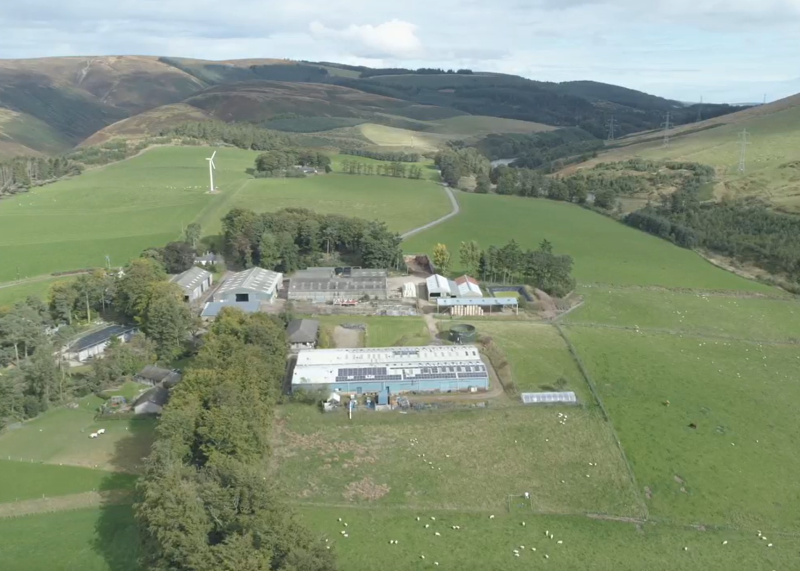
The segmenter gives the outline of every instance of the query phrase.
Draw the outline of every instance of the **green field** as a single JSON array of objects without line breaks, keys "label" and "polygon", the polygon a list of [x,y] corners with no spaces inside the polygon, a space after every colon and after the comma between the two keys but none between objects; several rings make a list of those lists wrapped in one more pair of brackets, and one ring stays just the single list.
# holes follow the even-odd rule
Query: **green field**
[{"label": "green field", "polygon": [[536,248],[544,238],[554,243],[556,253],[567,253],[575,259],[574,274],[579,283],[608,283],[630,285],[657,285],[675,287],[764,291],[774,291],[766,286],[736,276],[714,267],[695,253],[623,225],[611,219],[570,204],[541,199],[458,193],[462,213],[430,230],[411,237],[403,246],[407,253],[431,252],[436,243],[446,243],[452,255],[455,274],[463,270],[457,266],[459,242],[474,239],[484,248],[493,245],[501,247],[514,238],[523,248]]},{"label": "green field", "polygon": [[[325,534],[333,544],[343,569],[350,571],[425,569],[452,569],[474,571],[493,569],[544,569],[562,571],[588,570],[597,571],[680,571],[685,570],[728,571],[732,569],[777,570],[794,568],[800,543],[797,537],[771,538],[775,545],[771,549],[753,533],[710,529],[703,532],[683,527],[595,520],[580,516],[509,515],[497,512],[495,520],[489,520],[487,513],[440,512],[429,510],[368,510],[336,507],[300,509],[305,521],[314,529]],[[341,536],[342,524],[337,521],[340,516],[348,525],[348,539]],[[416,522],[417,514],[432,526],[424,529],[424,521]],[[544,538],[547,530],[556,537],[551,540]],[[389,539],[398,539],[399,545],[388,545]],[[521,550],[521,557],[514,557],[513,549]],[[452,530],[450,525],[459,525],[460,530]],[[437,518],[435,522],[428,521],[431,515]],[[442,536],[433,535],[437,529]]]},{"label": "green field", "polygon": [[138,571],[142,568],[137,564],[138,550],[138,537],[130,506],[108,507],[0,519],[0,533],[5,538],[2,553],[2,570],[9,571]]},{"label": "green field", "polygon": [[0,308],[12,305],[29,297],[36,297],[42,299],[47,299],[50,288],[56,281],[66,281],[74,278],[66,277],[47,279],[38,281],[5,286],[0,288]]},{"label": "green field", "polygon": [[278,480],[292,499],[311,503],[369,505],[375,509],[403,508],[500,511],[506,509],[506,495],[531,492],[533,510],[548,513],[608,513],[630,516],[643,516],[641,503],[631,484],[625,465],[598,413],[569,407],[560,408],[570,416],[565,426],[559,423],[557,408],[534,409],[522,407],[411,414],[358,412],[350,422],[344,412],[323,414],[307,404],[282,407],[274,445]]},{"label": "green field", "polygon": [[336,326],[345,323],[363,323],[367,327],[364,339],[365,345],[369,347],[383,347],[400,345],[413,346],[424,345],[430,343],[430,335],[424,322],[421,318],[413,317],[335,316],[322,316],[313,318],[319,320],[322,328],[326,329],[330,335]]},{"label": "green field", "polygon": [[[208,182],[205,158],[212,149],[185,147],[165,147],[153,149],[135,158],[0,201],[0,282],[58,271],[104,266],[107,253],[113,265],[122,264],[148,247],[162,245],[181,236],[182,228],[194,221],[200,221],[208,234],[219,231],[219,219],[234,207],[246,207],[261,211],[300,206],[323,212],[345,214],[385,220],[394,231],[408,230],[437,218],[449,211],[449,201],[439,187],[431,183],[383,177],[320,176],[303,179],[252,179],[244,172],[252,166],[257,153],[228,148],[218,150],[215,182],[221,192],[215,196],[206,193]],[[418,208],[425,201],[426,209]]]},{"label": "green field", "polygon": [[[66,495],[95,490],[122,489],[131,489],[135,483],[135,476],[128,474],[120,474],[112,477],[106,472],[93,469],[0,459],[0,503],[13,501]],[[112,479],[114,484],[109,486]]]},{"label": "green field", "polygon": [[565,317],[566,323],[630,328],[651,329],[660,331],[753,340],[800,342],[800,301],[787,297],[783,299],[752,298],[721,295],[708,291],[682,292],[596,286],[580,288],[580,292],[586,297],[586,303]]},{"label": "green field", "polygon": [[595,403],[565,342],[552,325],[527,322],[482,321],[476,324],[480,334],[488,335],[497,343],[510,362],[515,386],[519,392],[552,391],[561,378],[567,384],[559,390],[570,390],[576,392],[581,403],[590,407]]},{"label": "green field", "polygon": [[[39,462],[134,472],[140,469],[142,458],[148,454],[155,422],[150,419],[143,420],[94,422],[94,412],[102,401],[96,397],[80,399],[78,409],[63,408],[50,411],[33,420],[24,423],[21,428],[0,434],[0,459],[6,459]],[[99,428],[105,428],[107,433],[96,439],[90,439],[88,435]]]},{"label": "green field", "polygon": [[758,342],[717,341],[696,337],[568,326],[567,332],[593,377],[641,486],[649,487],[652,497],[648,502],[652,517],[688,524],[708,524],[749,529],[800,530],[800,512],[796,508],[800,492],[800,481],[794,476],[800,468],[796,443],[800,422],[795,410],[800,394],[797,378],[800,356],[797,345],[765,345]]}]

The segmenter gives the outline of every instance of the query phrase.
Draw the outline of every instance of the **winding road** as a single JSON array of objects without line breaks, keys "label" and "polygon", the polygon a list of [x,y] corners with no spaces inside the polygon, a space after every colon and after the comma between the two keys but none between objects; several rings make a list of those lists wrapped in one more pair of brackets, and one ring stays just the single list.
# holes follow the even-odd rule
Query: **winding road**
[{"label": "winding road", "polygon": [[452,204],[452,211],[448,214],[438,219],[424,225],[401,234],[401,238],[404,240],[420,232],[430,229],[455,216],[460,212],[460,206],[451,188],[445,184],[441,184]]}]

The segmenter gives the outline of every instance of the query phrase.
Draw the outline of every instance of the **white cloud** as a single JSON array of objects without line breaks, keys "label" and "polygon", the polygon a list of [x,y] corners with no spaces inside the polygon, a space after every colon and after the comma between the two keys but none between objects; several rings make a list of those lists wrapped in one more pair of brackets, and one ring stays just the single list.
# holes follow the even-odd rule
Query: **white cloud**
[{"label": "white cloud", "polygon": [[[589,79],[623,85],[678,99],[698,99],[700,95],[736,101],[750,99],[744,84],[782,84],[797,77],[797,55],[800,51],[800,0],[455,0],[405,0],[401,4],[368,0],[326,0],[323,10],[317,0],[235,0],[222,4],[217,0],[28,0],[22,1],[0,0],[0,58],[36,57],[66,55],[140,54],[222,59],[267,57],[334,61],[383,67],[446,67],[516,73],[538,80],[557,81]],[[771,92],[766,86],[755,89]]]},{"label": "white cloud", "polygon": [[408,22],[395,19],[374,26],[369,24],[361,25],[352,24],[346,28],[340,29],[329,28],[317,21],[312,22],[308,28],[315,39],[330,40],[347,44],[355,55],[373,58],[387,57],[402,58],[414,58],[423,56],[423,46],[416,34],[417,26]]}]

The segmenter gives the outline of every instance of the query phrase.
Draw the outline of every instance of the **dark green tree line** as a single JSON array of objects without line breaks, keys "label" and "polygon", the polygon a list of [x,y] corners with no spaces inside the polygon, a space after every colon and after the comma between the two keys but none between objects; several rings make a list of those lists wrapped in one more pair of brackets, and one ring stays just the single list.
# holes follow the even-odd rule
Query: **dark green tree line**
[{"label": "dark green tree line", "polygon": [[259,313],[251,316],[226,307],[215,322],[193,368],[188,371],[182,383],[175,388],[158,424],[156,440],[137,488],[137,501],[134,507],[142,544],[143,566],[158,571],[214,571],[221,570],[332,571],[336,568],[334,557],[322,541],[303,528],[265,475],[274,405],[281,390],[287,347],[283,325],[278,318]]},{"label": "dark green tree line", "polygon": [[290,208],[275,212],[259,214],[249,210],[241,209],[231,210],[223,219],[223,236],[227,260],[241,267],[259,266],[288,273],[304,267],[319,265],[323,255],[337,253],[341,255],[355,256],[364,266],[390,269],[398,267],[402,260],[399,235],[389,231],[384,223],[337,215],[322,215],[306,209]]}]

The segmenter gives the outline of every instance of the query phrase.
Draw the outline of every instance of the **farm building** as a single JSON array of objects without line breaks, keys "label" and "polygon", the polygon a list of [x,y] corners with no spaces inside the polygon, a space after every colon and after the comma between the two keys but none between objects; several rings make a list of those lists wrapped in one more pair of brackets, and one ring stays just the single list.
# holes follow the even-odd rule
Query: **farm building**
[{"label": "farm building", "polygon": [[194,267],[174,277],[169,280],[181,287],[184,293],[184,301],[188,302],[192,302],[200,298],[211,286],[213,282],[213,277],[211,273],[199,267]]},{"label": "farm building", "polygon": [[487,389],[489,385],[489,374],[477,348],[473,345],[441,346],[300,350],[292,378],[292,388],[309,390],[324,389],[332,391],[358,393],[382,393],[393,394],[416,391],[456,391],[472,389]]},{"label": "farm building", "polygon": [[236,273],[224,281],[214,296],[213,301],[244,303],[257,301],[271,303],[277,296],[278,290],[281,286],[283,277],[280,273],[256,267]]},{"label": "farm building", "polygon": [[519,306],[519,302],[517,298],[505,297],[467,297],[465,298],[440,298],[436,300],[437,308],[437,313],[448,312],[454,315],[481,315],[498,311],[502,311],[506,308],[513,309],[518,313]]},{"label": "farm building", "polygon": [[83,362],[103,354],[105,350],[114,338],[118,339],[124,343],[128,342],[138,331],[137,327],[118,325],[112,325],[78,339],[66,352],[66,358]]},{"label": "farm building", "polygon": [[432,301],[435,299],[460,298],[467,297],[484,297],[478,283],[474,278],[465,275],[455,280],[451,280],[440,275],[436,274],[426,278],[426,284],[428,301]]},{"label": "farm building", "polygon": [[157,386],[144,393],[133,402],[133,409],[136,415],[153,414],[160,414],[169,397],[169,391],[165,388],[161,386]]},{"label": "farm building", "polygon": [[205,267],[205,266],[214,265],[220,264],[224,262],[223,258],[218,254],[210,252],[206,252],[202,255],[195,256],[194,261],[195,264]]},{"label": "farm building", "polygon": [[242,302],[230,301],[215,301],[206,303],[201,313],[201,318],[208,321],[215,319],[224,307],[233,307],[247,313],[256,313],[260,311],[261,306],[261,302],[257,301]]},{"label": "farm building", "polygon": [[160,384],[168,388],[176,385],[181,380],[182,376],[178,371],[162,368],[154,365],[150,365],[145,367],[134,376],[135,380],[141,383],[155,386]]},{"label": "farm building", "polygon": [[290,347],[292,351],[299,351],[305,349],[312,349],[316,347],[319,327],[319,320],[299,319],[290,321],[287,327],[287,334]]},{"label": "farm building", "polygon": [[289,280],[288,300],[299,300],[320,303],[331,302],[337,300],[357,300],[367,296],[373,299],[385,299],[389,298],[388,285],[388,273],[384,270],[352,268],[309,268],[294,274]]}]

